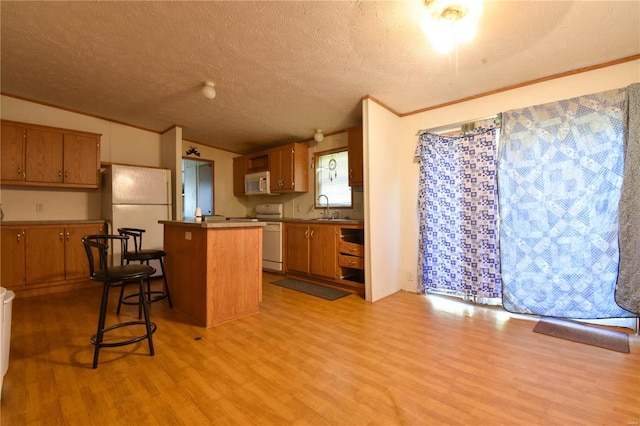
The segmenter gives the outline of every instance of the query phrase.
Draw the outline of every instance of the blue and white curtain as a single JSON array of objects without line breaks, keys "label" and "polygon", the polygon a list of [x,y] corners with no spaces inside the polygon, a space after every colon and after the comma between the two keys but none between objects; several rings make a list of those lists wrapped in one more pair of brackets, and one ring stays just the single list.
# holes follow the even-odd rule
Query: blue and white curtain
[{"label": "blue and white curtain", "polygon": [[498,211],[496,172],[496,127],[480,127],[457,136],[444,136],[428,133],[421,133],[415,155],[420,161],[420,174],[418,199],[419,215],[419,290],[450,294],[482,302],[501,297],[500,264],[498,249],[497,215]]},{"label": "blue and white curtain", "polygon": [[498,172],[500,212],[500,244],[504,308],[512,312],[571,318],[617,318],[634,316],[616,304],[614,294],[618,271],[618,209],[623,179],[623,134],[627,97],[624,88],[510,111],[503,114],[502,143]]}]

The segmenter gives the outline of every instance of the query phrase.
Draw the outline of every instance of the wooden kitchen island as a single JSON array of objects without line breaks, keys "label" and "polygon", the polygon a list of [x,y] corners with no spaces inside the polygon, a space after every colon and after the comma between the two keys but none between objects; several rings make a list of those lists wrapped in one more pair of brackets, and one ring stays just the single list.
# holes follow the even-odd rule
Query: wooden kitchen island
[{"label": "wooden kitchen island", "polygon": [[164,249],[167,253],[164,262],[174,308],[189,316],[200,326],[209,327],[228,321],[259,312],[259,303],[262,298],[262,238],[264,222],[228,222],[196,223],[192,221],[159,221],[164,227]]}]

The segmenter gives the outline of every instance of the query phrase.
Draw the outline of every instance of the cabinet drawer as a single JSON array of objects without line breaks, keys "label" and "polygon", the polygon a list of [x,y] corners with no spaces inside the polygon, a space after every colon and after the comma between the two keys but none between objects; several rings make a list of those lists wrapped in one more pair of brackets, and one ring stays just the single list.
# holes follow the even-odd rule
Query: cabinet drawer
[{"label": "cabinet drawer", "polygon": [[340,241],[339,246],[339,252],[342,253],[348,254],[353,256],[364,257],[364,246],[359,244],[352,243],[343,241]]},{"label": "cabinet drawer", "polygon": [[347,267],[357,269],[364,269],[364,262],[363,258],[359,257],[342,255],[339,255],[339,265],[342,267]]}]

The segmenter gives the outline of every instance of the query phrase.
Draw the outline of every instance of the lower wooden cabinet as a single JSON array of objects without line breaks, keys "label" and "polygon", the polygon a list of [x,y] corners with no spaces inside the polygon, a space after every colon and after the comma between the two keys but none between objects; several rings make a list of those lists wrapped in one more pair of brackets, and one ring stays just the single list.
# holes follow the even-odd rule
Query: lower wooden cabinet
[{"label": "lower wooden cabinet", "polygon": [[302,277],[315,281],[321,284],[336,285],[364,295],[364,230],[362,225],[347,224],[343,225],[316,223],[292,222],[284,224],[283,242],[284,252],[284,270],[287,275]]},{"label": "lower wooden cabinet", "polygon": [[336,227],[328,225],[310,225],[309,242],[310,274],[319,277],[331,279],[338,278],[336,249],[337,247],[337,236],[338,230]]},{"label": "lower wooden cabinet", "polygon": [[1,226],[0,231],[1,244],[0,251],[0,286],[12,289],[25,284],[25,274],[26,256],[25,245],[26,233],[24,227],[11,227]]},{"label": "lower wooden cabinet", "polygon": [[77,283],[88,282],[89,270],[87,257],[81,240],[84,235],[104,233],[104,222],[70,224],[60,223],[44,225],[11,226],[2,226],[1,232],[2,244],[0,256],[0,279],[2,287],[16,291],[18,295],[37,295],[69,290],[78,287]]},{"label": "lower wooden cabinet", "polygon": [[65,278],[65,267],[64,228],[60,227],[48,228],[50,227],[33,227],[26,230],[26,242],[25,246],[26,252],[26,280],[25,284],[37,284],[41,283],[63,281]]},{"label": "lower wooden cabinet", "polygon": [[290,272],[308,274],[310,270],[309,261],[309,227],[307,224],[285,223],[283,238],[284,240],[283,244],[286,255],[285,266],[285,272]]}]

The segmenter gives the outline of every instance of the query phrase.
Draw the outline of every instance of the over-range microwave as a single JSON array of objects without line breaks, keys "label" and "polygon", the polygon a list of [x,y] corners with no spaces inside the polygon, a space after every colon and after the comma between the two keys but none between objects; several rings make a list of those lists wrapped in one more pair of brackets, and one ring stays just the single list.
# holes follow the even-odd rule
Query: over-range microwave
[{"label": "over-range microwave", "polygon": [[245,195],[270,194],[270,171],[265,171],[263,172],[253,173],[245,175]]}]

